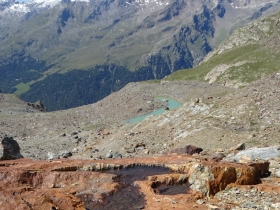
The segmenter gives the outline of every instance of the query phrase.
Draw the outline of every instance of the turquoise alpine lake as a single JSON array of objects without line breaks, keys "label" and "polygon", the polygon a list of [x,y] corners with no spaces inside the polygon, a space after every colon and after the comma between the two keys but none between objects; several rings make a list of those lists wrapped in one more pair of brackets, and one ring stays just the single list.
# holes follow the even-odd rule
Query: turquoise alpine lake
[{"label": "turquoise alpine lake", "polygon": [[[143,121],[146,117],[151,116],[159,115],[165,112],[166,111],[165,108],[161,108],[145,115],[139,116],[129,119],[123,122],[126,123],[135,123]],[[157,97],[154,99],[164,101],[162,100],[167,100],[167,106],[169,109],[170,110],[178,108],[181,106],[181,103],[172,99],[163,97]]]}]

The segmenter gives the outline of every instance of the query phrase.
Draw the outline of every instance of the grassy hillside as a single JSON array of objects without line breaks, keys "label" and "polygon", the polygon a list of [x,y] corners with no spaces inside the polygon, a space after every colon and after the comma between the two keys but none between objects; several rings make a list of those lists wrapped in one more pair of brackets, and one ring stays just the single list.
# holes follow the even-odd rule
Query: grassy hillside
[{"label": "grassy hillside", "polygon": [[164,78],[164,80],[170,81],[175,80],[193,80],[214,82],[237,87],[243,86],[264,76],[280,70],[280,64],[279,60],[280,52],[280,43],[279,39],[280,23],[279,25],[280,12],[277,13],[250,24],[243,28],[237,30],[217,48],[207,56],[203,62],[198,67],[190,69],[178,71]]}]

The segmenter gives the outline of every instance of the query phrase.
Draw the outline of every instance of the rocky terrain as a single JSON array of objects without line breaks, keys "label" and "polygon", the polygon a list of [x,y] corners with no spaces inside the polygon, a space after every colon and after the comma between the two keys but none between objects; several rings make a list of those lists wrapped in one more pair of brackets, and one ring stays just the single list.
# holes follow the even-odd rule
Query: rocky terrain
[{"label": "rocky terrain", "polygon": [[244,164],[209,161],[206,156],[191,157],[186,155],[166,155],[168,156],[131,159],[99,160],[55,160],[48,162],[25,159],[10,161],[1,161],[0,174],[0,186],[1,190],[0,209],[129,209],[250,209],[254,208],[263,209],[277,209],[279,205],[279,196],[280,190],[279,179],[273,177],[263,178],[269,171],[269,162],[248,163]]},{"label": "rocky terrain", "polygon": [[[21,101],[17,106],[21,105],[21,110],[17,112],[13,110],[13,102],[10,98],[17,100],[15,96],[2,94],[2,101],[0,105],[1,115],[1,135],[13,136],[18,142],[23,151],[22,152],[25,157],[33,157],[42,159],[46,159],[48,152],[57,154],[64,150],[72,151],[73,149],[77,150],[77,155],[81,156],[83,150],[93,151],[98,150],[97,155],[105,156],[107,152],[113,148],[118,149],[124,156],[127,151],[121,151],[122,147],[130,145],[126,141],[133,143],[145,143],[149,141],[149,136],[151,135],[150,130],[143,132],[141,139],[145,142],[135,142],[133,138],[137,139],[141,137],[131,134],[136,124],[125,124],[124,121],[132,117],[150,112],[162,107],[166,108],[168,103],[154,99],[158,96],[175,99],[182,103],[186,100],[191,101],[193,96],[206,97],[210,94],[223,94],[234,90],[217,85],[213,85],[191,82],[178,82],[170,83],[131,83],[121,90],[112,94],[104,99],[94,104],[67,110],[47,113],[39,112]],[[161,134],[162,136],[169,135],[169,131]],[[156,149],[156,153],[161,150],[161,146]],[[9,107],[6,106],[7,103],[11,103]],[[36,113],[31,113],[30,109]],[[90,157],[85,154],[85,158]],[[59,140],[60,144],[55,143]],[[114,133],[114,138],[111,137]],[[160,141],[165,141],[165,138]]]},{"label": "rocky terrain", "polygon": [[[207,82],[203,76],[200,82],[180,79],[176,80],[173,75],[162,80],[130,83],[120,90],[93,104],[61,111],[47,112],[41,102],[31,103],[24,102],[14,95],[0,93],[0,187],[1,191],[0,202],[0,209],[221,209],[280,209],[280,144],[279,140],[280,124],[280,70],[274,57],[271,61],[272,69],[265,65],[249,66],[246,71],[241,67],[247,63],[236,59],[235,55],[241,52],[251,52],[251,58],[264,51],[251,51],[253,39],[248,44],[248,40],[235,48],[237,38],[245,28],[233,34],[228,43],[223,43],[200,66],[210,65],[212,72],[199,67],[188,71],[197,71],[193,78],[199,75],[208,75]],[[259,37],[265,44],[262,48],[266,53],[262,57],[272,55],[273,44],[278,45],[277,31],[279,12],[272,16],[247,26],[262,31],[268,26],[273,26],[269,38]],[[165,110],[163,114],[148,116],[145,120],[127,123],[128,119],[155,111],[161,108]],[[220,78],[238,78],[235,73],[244,72],[248,80],[240,85],[243,80],[236,79],[237,83],[221,82]],[[179,108],[172,109],[168,102],[172,99],[182,104]],[[228,62],[217,64],[214,60],[226,56]],[[226,70],[232,68],[227,66],[233,64],[236,69]],[[275,50],[275,58],[279,51]]]},{"label": "rocky terrain", "polygon": [[[1,177],[0,184],[2,191],[0,209],[14,208],[23,209],[145,209],[186,209],[250,209],[254,208],[265,209],[275,209],[279,207],[280,160],[279,139],[279,110],[278,112],[280,73],[274,73],[238,90],[214,84],[183,81],[169,82],[131,83],[121,90],[94,104],[68,110],[47,113],[40,111],[11,95],[1,94],[1,139],[6,135],[14,136],[21,148],[21,153],[24,157],[38,159],[50,159],[46,161],[25,160],[1,161]],[[127,124],[123,121],[136,115],[141,115],[167,105],[165,101],[155,100],[156,95],[175,99],[183,104],[179,109],[167,110],[161,115],[148,117],[144,121]],[[201,147],[203,151],[194,149],[199,154],[185,155],[190,150],[184,147],[190,144]],[[254,148],[253,153],[249,150],[237,152],[249,148]],[[18,105],[13,109],[13,103]],[[267,146],[279,145],[275,147]]]}]

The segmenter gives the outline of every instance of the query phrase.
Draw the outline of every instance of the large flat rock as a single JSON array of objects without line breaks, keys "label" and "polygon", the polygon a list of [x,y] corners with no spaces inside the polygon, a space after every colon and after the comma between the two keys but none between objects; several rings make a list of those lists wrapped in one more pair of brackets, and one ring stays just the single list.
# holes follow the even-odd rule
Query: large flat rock
[{"label": "large flat rock", "polygon": [[[260,178],[264,174],[268,172],[269,163],[265,162],[250,164],[243,164],[209,161],[204,158],[200,157],[195,158],[187,155],[169,155],[159,157],[101,160],[64,160],[40,161],[25,159],[2,161],[0,163],[0,209],[50,209],[54,208],[65,209],[135,209],[139,208],[152,209],[158,208],[169,209],[175,207],[178,209],[185,209],[196,204],[197,199],[202,198],[210,197],[223,190],[229,185],[253,185],[261,182]],[[201,209],[207,209],[206,203],[198,207]]]}]

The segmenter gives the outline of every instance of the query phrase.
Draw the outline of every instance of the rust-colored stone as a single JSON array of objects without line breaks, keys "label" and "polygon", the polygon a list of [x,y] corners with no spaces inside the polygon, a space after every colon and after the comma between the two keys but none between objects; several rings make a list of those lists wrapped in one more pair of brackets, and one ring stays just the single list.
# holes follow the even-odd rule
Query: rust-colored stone
[{"label": "rust-colored stone", "polygon": [[[268,171],[268,163],[255,163],[247,164],[230,163],[210,161],[198,157],[194,158],[187,155],[166,155],[168,156],[127,159],[93,160],[70,160],[40,161],[24,159],[5,161],[1,161],[0,168],[0,209],[49,209],[53,208],[78,210],[87,208],[92,209],[98,208],[102,209],[101,205],[106,204],[106,199],[113,195],[117,194],[122,189],[130,185],[124,182],[117,181],[123,177],[130,176],[116,172],[123,168],[132,168],[141,165],[147,167],[163,166],[174,170],[163,174],[157,174],[135,179],[132,184],[139,186],[139,190],[145,197],[144,209],[193,209],[197,208],[196,200],[205,196],[211,196],[230,185],[243,185],[256,184],[260,182],[260,176]],[[183,191],[174,195],[170,194],[164,195],[157,188],[163,186],[179,186],[183,185]],[[207,205],[199,205],[199,209],[207,209]]]}]

